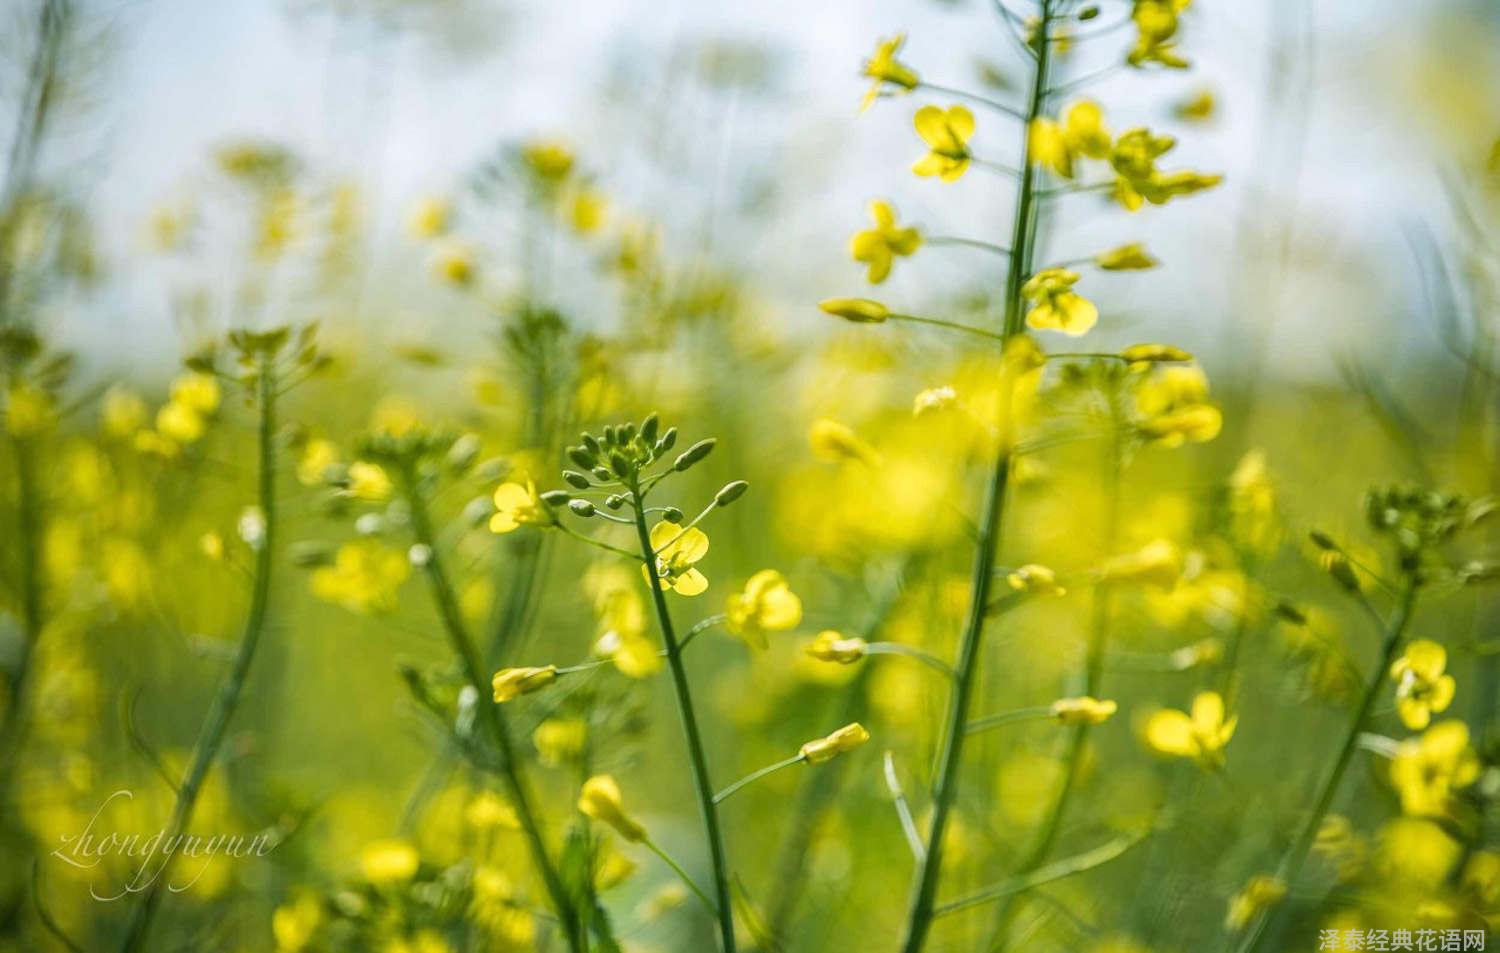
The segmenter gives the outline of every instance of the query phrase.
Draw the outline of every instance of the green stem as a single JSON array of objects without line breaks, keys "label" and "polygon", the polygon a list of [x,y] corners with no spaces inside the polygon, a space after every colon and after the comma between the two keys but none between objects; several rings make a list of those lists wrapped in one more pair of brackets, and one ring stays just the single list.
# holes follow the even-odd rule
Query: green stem
[{"label": "green stem", "polygon": [[[1331,807],[1343,778],[1359,746],[1360,739],[1385,683],[1386,675],[1401,645],[1415,608],[1418,588],[1415,578],[1408,578],[1403,588],[1395,613],[1386,627],[1380,660],[1373,671],[1331,770],[1321,788],[1313,808],[1278,865],[1275,877],[1290,888],[1299,874],[1324,819]],[[1249,928],[1235,948],[1236,953],[1250,953],[1257,948],[1274,916],[1274,910],[1264,914]]]},{"label": "green stem", "polygon": [[[944,853],[946,828],[957,796],[970,703],[974,689],[985,622],[989,612],[990,594],[1009,480],[1011,456],[1007,434],[998,444],[979,529],[967,618],[961,637],[938,771],[935,778],[933,808],[926,841],[928,849],[915,877],[902,953],[921,953],[931,930]],[[1007,340],[1023,331],[1023,310],[1020,292],[1034,239],[1036,168],[1023,132],[1023,158],[1006,281],[1006,309],[1002,337]],[[1052,18],[1053,0],[1041,0],[1037,61],[1026,118],[1026,131],[1044,109],[1051,48],[1047,38]]]},{"label": "green stem", "polygon": [[1029,872],[1011,877],[999,883],[947,903],[938,908],[936,915],[942,916],[999,899],[1016,895],[1040,886],[1096,868],[1122,855],[1144,838],[1145,834],[1134,834],[1121,837],[1073,857],[1065,858]]},{"label": "green stem", "polygon": [[988,251],[1001,256],[1006,256],[1010,255],[1010,249],[1000,245],[980,240],[954,236],[925,236],[923,243],[929,246],[963,246]]},{"label": "green stem", "polygon": [[[255,557],[250,604],[240,644],[230,671],[219,689],[197,739],[188,771],[180,786],[162,844],[177,844],[191,819],[201,788],[222,744],[230,722],[237,707],[265,627],[270,599],[276,524],[275,375],[268,359],[261,365],[258,386],[259,425],[258,430],[258,503],[265,525]],[[124,953],[137,953],[144,949],[152,920],[162,900],[175,853],[167,854],[158,873],[132,911],[120,949]]]},{"label": "green stem", "polygon": [[[653,602],[666,651],[678,707],[683,726],[694,783],[709,849],[713,875],[715,904],[723,953],[734,953],[736,946],[726,853],[716,803],[688,678],[658,575],[654,571],[648,573]],[[636,526],[642,561],[649,569],[655,566],[655,557],[642,507],[644,496],[637,480],[631,487]]]},{"label": "green stem", "polygon": [[678,862],[650,839],[646,838],[642,843],[654,854],[665,863],[692,892],[697,896],[711,916],[718,918],[719,912],[714,903]]},{"label": "green stem", "polygon": [[1017,119],[1024,118],[1023,113],[1016,108],[986,97],[959,89],[921,81],[917,84],[917,88],[939,94],[948,95],[969,100],[987,107]]},{"label": "green stem", "polygon": [[800,753],[757,770],[733,783],[715,795],[713,799],[715,804],[721,803],[739,790],[760,779],[785,768],[802,762],[806,760],[805,756]]},{"label": "green stem", "polygon": [[905,314],[892,313],[888,315],[888,319],[916,323],[958,331],[998,341],[1004,341],[1004,336],[983,329],[945,320]]},{"label": "green stem", "polygon": [[971,720],[966,726],[966,733],[973,734],[1011,724],[1048,719],[1053,717],[1052,706],[1038,706],[999,713]]},{"label": "green stem", "polygon": [[955,677],[954,669],[937,657],[921,649],[903,643],[889,642],[874,642],[866,645],[864,650],[867,655],[891,655],[902,656],[916,660],[940,672],[950,679]]},{"label": "green stem", "polygon": [[709,616],[694,624],[685,634],[679,644],[679,651],[683,650],[700,634],[710,628],[726,621],[728,616],[722,613]]},{"label": "green stem", "polygon": [[570,950],[574,953],[587,953],[587,945],[573,900],[547,850],[525,777],[503,710],[491,701],[483,661],[463,619],[456,594],[444,568],[426,505],[419,492],[416,473],[410,468],[402,475],[415,541],[427,548],[429,555],[424,571],[450,643],[462,666],[466,680],[478,696],[477,706],[480,718],[500,755],[499,770],[520,824],[529,853],[542,878],[553,909],[563,929]]}]

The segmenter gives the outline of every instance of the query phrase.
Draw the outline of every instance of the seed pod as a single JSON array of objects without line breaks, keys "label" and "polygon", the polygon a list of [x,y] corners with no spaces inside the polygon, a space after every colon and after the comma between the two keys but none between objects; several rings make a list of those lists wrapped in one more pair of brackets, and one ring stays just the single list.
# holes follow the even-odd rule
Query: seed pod
[{"label": "seed pod", "polygon": [[1309,533],[1309,539],[1317,548],[1327,551],[1336,550],[1337,546],[1329,536],[1319,530],[1314,530]]},{"label": "seed pod", "polygon": [[672,469],[680,472],[688,469],[709,455],[716,444],[715,438],[707,438],[696,443],[677,457]]},{"label": "seed pod", "polygon": [[664,508],[663,513],[663,519],[667,522],[674,524],[680,524],[684,518],[683,512],[679,508],[669,506]]},{"label": "seed pod", "polygon": [[586,489],[591,486],[590,482],[585,475],[572,470],[563,470],[562,475],[563,479],[572,486],[579,489]]},{"label": "seed pod", "polygon": [[1307,624],[1307,616],[1300,610],[1287,602],[1280,602],[1273,609],[1274,613],[1283,620],[1299,626]]},{"label": "seed pod", "polygon": [[570,447],[567,451],[568,458],[580,467],[586,470],[590,470],[598,466],[598,459],[596,453],[586,447]]},{"label": "seed pod", "polygon": [[1076,18],[1080,21],[1087,21],[1092,20],[1098,17],[1100,13],[1100,7],[1092,5],[1079,11]]},{"label": "seed pod", "polygon": [[649,444],[654,444],[658,436],[659,422],[659,417],[657,413],[653,412],[644,419],[640,428],[640,436]]},{"label": "seed pod", "polygon": [[1348,559],[1339,554],[1330,552],[1324,554],[1321,560],[1323,567],[1338,585],[1352,593],[1358,593],[1361,588],[1358,578]]},{"label": "seed pod", "polygon": [[726,485],[718,491],[714,498],[715,505],[721,507],[727,506],[736,500],[746,492],[749,487],[748,482],[741,480],[736,480]]},{"label": "seed pod", "polygon": [[593,503],[587,500],[579,499],[572,499],[568,504],[570,510],[576,515],[582,517],[592,517],[597,511]]},{"label": "seed pod", "polygon": [[565,491],[561,490],[552,490],[540,494],[539,499],[548,506],[559,506],[568,504],[571,499],[571,495]]}]

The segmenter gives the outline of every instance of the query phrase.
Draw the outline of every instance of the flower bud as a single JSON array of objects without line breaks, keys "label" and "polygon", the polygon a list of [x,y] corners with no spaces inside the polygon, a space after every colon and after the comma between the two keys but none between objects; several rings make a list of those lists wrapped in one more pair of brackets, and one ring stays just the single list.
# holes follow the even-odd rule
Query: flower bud
[{"label": "flower bud", "polygon": [[563,490],[551,490],[540,494],[538,498],[548,506],[558,506],[567,505],[572,498],[570,494]]},{"label": "flower bud", "polygon": [[609,469],[602,466],[598,466],[590,470],[596,479],[603,482],[607,482],[613,479],[613,475]]},{"label": "flower bud", "polygon": [[586,518],[591,517],[597,512],[595,505],[591,501],[580,499],[571,499],[568,504],[569,509],[577,516]]},{"label": "flower bud", "polygon": [[867,643],[864,639],[856,637],[846,637],[836,630],[823,630],[805,648],[805,653],[816,660],[848,665],[858,661],[866,655]]},{"label": "flower bud", "polygon": [[880,323],[886,321],[891,312],[884,304],[870,299],[856,298],[830,298],[819,303],[819,307],[826,313],[856,323]]},{"label": "flower bud", "polygon": [[653,412],[644,419],[640,428],[640,434],[643,440],[649,444],[654,444],[657,439],[660,421],[658,414]]},{"label": "flower bud", "polygon": [[663,509],[662,514],[663,520],[669,523],[676,524],[680,524],[685,517],[684,513],[677,507],[668,506]]},{"label": "flower bud", "polygon": [[1309,533],[1309,538],[1313,545],[1320,549],[1327,551],[1335,550],[1338,548],[1336,543],[1326,534],[1318,530],[1314,530]]},{"label": "flower bud", "polygon": [[1051,706],[1052,717],[1059,723],[1065,725],[1100,725],[1115,714],[1118,709],[1117,703],[1112,700],[1102,700],[1087,696],[1058,699]]},{"label": "flower bud", "polygon": [[1341,587],[1352,593],[1358,593],[1361,588],[1358,578],[1348,559],[1340,554],[1331,551],[1321,554],[1320,563],[1322,567],[1334,580]]},{"label": "flower bud", "polygon": [[470,433],[463,435],[456,439],[449,449],[446,459],[447,466],[455,473],[463,473],[475,462],[481,449],[481,441],[477,435]]},{"label": "flower bud", "polygon": [[674,463],[673,469],[680,472],[688,469],[708,456],[716,444],[716,440],[711,437],[697,442],[681,454]]},{"label": "flower bud", "polygon": [[611,494],[604,499],[604,505],[611,510],[617,510],[625,503],[625,497],[620,494]]},{"label": "flower bud", "polygon": [[655,449],[658,454],[664,453],[668,451],[675,445],[678,433],[676,427],[670,427],[656,443]]},{"label": "flower bud", "polygon": [[1188,362],[1193,359],[1191,354],[1174,346],[1162,344],[1139,344],[1125,348],[1120,353],[1120,357],[1133,366],[1157,363],[1173,363]]},{"label": "flower bud", "polygon": [[567,451],[568,458],[580,467],[586,470],[593,470],[598,464],[596,452],[584,447],[570,447]]},{"label": "flower bud", "polygon": [[801,746],[799,753],[807,761],[814,764],[826,762],[841,754],[855,749],[867,742],[870,738],[868,731],[858,722],[844,726],[826,737],[807,742]]},{"label": "flower bud", "polygon": [[744,494],[749,488],[748,482],[741,480],[737,480],[726,485],[718,491],[714,498],[715,504],[720,507],[728,506]]},{"label": "flower bud", "polygon": [[492,681],[495,703],[501,703],[511,701],[520,696],[538,691],[552,684],[558,678],[558,671],[554,664],[542,667],[519,667],[502,669],[495,674]]},{"label": "flower bud", "polygon": [[563,470],[562,475],[565,482],[578,489],[586,489],[590,487],[591,483],[585,475],[576,471],[570,470]]}]

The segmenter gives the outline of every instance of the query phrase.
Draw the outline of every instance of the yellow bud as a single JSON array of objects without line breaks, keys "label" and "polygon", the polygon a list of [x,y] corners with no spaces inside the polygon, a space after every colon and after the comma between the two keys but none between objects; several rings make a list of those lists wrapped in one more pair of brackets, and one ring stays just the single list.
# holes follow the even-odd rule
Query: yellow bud
[{"label": "yellow bud", "polygon": [[1100,269],[1113,271],[1148,270],[1156,267],[1161,263],[1150,255],[1142,243],[1129,243],[1098,254],[1095,258],[1095,263]]},{"label": "yellow bud", "polygon": [[868,731],[858,723],[851,723],[825,737],[808,742],[801,746],[800,755],[810,763],[821,763],[831,760],[838,755],[852,750],[866,743],[870,737]]},{"label": "yellow bud", "polygon": [[493,676],[494,702],[501,703],[511,701],[520,696],[538,691],[553,683],[558,678],[558,671],[555,665],[541,667],[523,667],[502,669]]},{"label": "yellow bud", "polygon": [[610,775],[599,775],[589,778],[583,785],[578,802],[578,809],[588,817],[607,824],[615,829],[622,837],[631,842],[642,842],[646,836],[644,828],[625,814],[620,788]]},{"label": "yellow bud", "polygon": [[1060,699],[1054,702],[1051,707],[1052,716],[1062,725],[1100,725],[1115,714],[1118,709],[1117,703],[1112,700],[1102,700],[1087,696],[1081,696]]},{"label": "yellow bud", "polygon": [[884,304],[870,299],[856,298],[830,298],[819,303],[819,307],[826,313],[857,323],[883,323],[892,313]]},{"label": "yellow bud", "polygon": [[1014,590],[1031,592],[1038,595],[1066,595],[1066,589],[1057,583],[1055,572],[1048,567],[1036,564],[1029,564],[1020,567],[1007,575],[1007,582]]},{"label": "yellow bud", "polygon": [[805,648],[806,654],[817,660],[842,664],[852,664],[865,656],[867,644],[864,639],[856,637],[846,637],[834,630],[823,630]]},{"label": "yellow bud", "polygon": [[1192,360],[1192,355],[1174,346],[1162,344],[1138,344],[1124,349],[1120,353],[1120,357],[1131,364],[1133,369],[1155,363],[1166,363],[1187,362]]}]

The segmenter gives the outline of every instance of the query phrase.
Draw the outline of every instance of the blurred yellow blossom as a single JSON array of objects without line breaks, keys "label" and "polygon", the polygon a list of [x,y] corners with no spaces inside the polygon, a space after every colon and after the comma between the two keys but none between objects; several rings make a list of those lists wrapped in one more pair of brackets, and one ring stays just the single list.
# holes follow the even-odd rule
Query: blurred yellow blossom
[{"label": "blurred yellow blossom", "polygon": [[918,110],[914,117],[914,125],[917,132],[929,147],[929,152],[913,165],[912,171],[919,176],[927,177],[938,176],[944,181],[954,181],[961,177],[969,167],[972,157],[967,144],[975,130],[974,116],[970,110],[960,104],[946,108],[930,105]]},{"label": "blurred yellow blossom", "polygon": [[1126,59],[1131,66],[1139,67],[1151,63],[1175,69],[1186,69],[1190,63],[1175,52],[1175,44],[1171,42],[1178,29],[1180,15],[1190,4],[1192,0],[1133,0],[1132,18],[1137,29],[1136,41]]},{"label": "blurred yellow blossom", "polygon": [[101,407],[101,427],[108,436],[118,438],[131,436],[145,425],[148,411],[145,401],[135,392],[120,386],[113,386],[104,394]]},{"label": "blurred yellow blossom", "polygon": [[896,58],[906,39],[904,32],[879,41],[873,54],[863,65],[863,75],[871,79],[872,83],[861,103],[861,111],[869,108],[887,84],[901,91],[910,91],[916,88],[920,81],[916,72]]},{"label": "blurred yellow blossom", "polygon": [[780,572],[767,569],[756,573],[747,581],[743,590],[730,596],[727,601],[725,625],[728,631],[740,638],[753,648],[766,649],[768,645],[767,632],[788,630],[799,624],[802,618],[802,603]]},{"label": "blurred yellow blossom", "polygon": [[421,198],[412,208],[408,221],[408,227],[413,237],[420,239],[433,239],[443,235],[448,231],[451,215],[451,205],[446,199],[434,196]]},{"label": "blurred yellow blossom", "polygon": [[1051,715],[1058,723],[1066,725],[1099,725],[1110,719],[1119,710],[1116,701],[1106,699],[1102,700],[1088,696],[1080,696],[1059,699],[1051,704]]},{"label": "blurred yellow blossom", "polygon": [[[381,502],[389,499],[393,491],[392,481],[380,465],[363,461],[356,461],[348,467],[348,483],[347,492],[350,497],[365,502]],[[299,466],[299,478],[302,470]]]},{"label": "blurred yellow blossom", "polygon": [[1213,90],[1202,88],[1183,99],[1174,106],[1173,113],[1177,118],[1187,122],[1205,122],[1212,119],[1216,113],[1217,103]]},{"label": "blurred yellow blossom", "polygon": [[888,319],[891,313],[888,307],[880,302],[869,299],[855,298],[831,298],[820,301],[819,306],[824,312],[855,323],[881,323]]},{"label": "blurred yellow blossom", "polygon": [[15,382],[8,388],[4,406],[6,429],[11,436],[22,438],[37,436],[51,428],[56,420],[56,412],[51,395],[41,387],[25,382]]},{"label": "blurred yellow blossom", "polygon": [[544,183],[555,184],[568,177],[574,168],[575,158],[573,152],[565,143],[553,140],[537,140],[525,144],[521,151],[522,161],[530,172]]},{"label": "blurred yellow blossom", "polygon": [[1392,759],[1390,769],[1391,780],[1400,797],[1403,811],[1410,815],[1439,816],[1446,814],[1452,794],[1478,780],[1481,768],[1478,758],[1471,746],[1468,726],[1463,721],[1449,720],[1434,725],[1419,737],[1402,742]]},{"label": "blurred yellow blossom", "polygon": [[848,426],[832,419],[821,418],[814,421],[808,430],[808,439],[811,450],[817,458],[826,462],[839,462],[847,460],[854,460],[873,466],[880,465],[880,455],[864,441]]},{"label": "blurred yellow blossom", "polygon": [[1248,881],[1242,890],[1231,897],[1225,919],[1225,930],[1235,933],[1244,930],[1262,915],[1278,904],[1285,898],[1287,891],[1286,884],[1278,878],[1263,874],[1257,874]]},{"label": "blurred yellow blossom", "polygon": [[850,251],[854,260],[868,265],[867,280],[873,284],[882,283],[890,273],[895,256],[910,256],[920,248],[922,241],[921,233],[913,227],[897,227],[895,210],[888,202],[877,200],[870,203],[869,210],[875,224],[873,228],[858,232],[851,238]]},{"label": "blurred yellow blossom", "polygon": [[1160,262],[1150,255],[1143,244],[1136,242],[1122,245],[1095,255],[1094,262],[1100,269],[1113,271],[1149,270],[1159,266]]},{"label": "blurred yellow blossom", "polygon": [[1161,586],[1172,586],[1181,575],[1183,559],[1180,549],[1168,539],[1157,539],[1132,552],[1113,556],[1106,560],[1100,570],[1100,581],[1117,582],[1140,582]]},{"label": "blurred yellow blossom", "polygon": [[1068,591],[1058,583],[1055,572],[1048,567],[1037,564],[1025,564],[1007,574],[1007,583],[1013,590],[1029,592],[1038,595],[1064,595]]},{"label": "blurred yellow blossom", "polygon": [[340,460],[339,450],[336,444],[326,439],[316,438],[306,442],[298,460],[296,474],[299,483],[305,486],[314,487],[324,484],[331,468],[336,467]]},{"label": "blurred yellow blossom", "polygon": [[816,660],[844,664],[852,664],[865,656],[867,644],[864,639],[856,637],[847,637],[835,630],[825,630],[820,632],[805,647],[806,654]]},{"label": "blurred yellow blossom", "polygon": [[493,698],[496,703],[503,703],[511,701],[523,695],[539,691],[551,685],[558,677],[558,668],[552,665],[537,667],[514,667],[502,669],[495,673],[492,680]]},{"label": "blurred yellow blossom", "polygon": [[578,809],[588,817],[609,825],[628,842],[640,842],[646,839],[646,830],[625,813],[621,792],[613,777],[608,775],[595,775],[584,782],[578,802]]},{"label": "blurred yellow blossom", "polygon": [[277,953],[299,953],[308,948],[323,919],[323,909],[316,897],[309,894],[302,894],[293,902],[279,906],[274,910],[272,918],[272,931],[276,944]]},{"label": "blurred yellow blossom", "polygon": [[1419,639],[1408,644],[1402,655],[1393,662],[1390,668],[1390,677],[1396,681],[1396,705],[1398,714],[1406,727],[1415,730],[1426,729],[1433,714],[1444,712],[1452,702],[1456,688],[1455,679],[1444,672],[1447,661],[1447,651],[1440,645],[1429,640]]},{"label": "blurred yellow blossom", "polygon": [[434,276],[445,283],[457,286],[465,286],[472,282],[475,276],[475,260],[472,248],[465,243],[450,239],[439,244],[432,254],[430,267]]},{"label": "blurred yellow blossom", "polygon": [[1223,765],[1225,748],[1235,732],[1237,717],[1226,718],[1223,698],[1216,692],[1200,692],[1193,700],[1190,714],[1171,709],[1159,710],[1148,719],[1145,729],[1146,741],[1155,750],[1163,755],[1191,758],[1204,768],[1217,769]]},{"label": "blurred yellow blossom", "polygon": [[511,482],[501,484],[493,494],[494,513],[490,518],[488,524],[490,531],[499,534],[509,533],[524,525],[549,525],[552,521],[552,515],[539,497],[533,483],[529,479],[525,485]]},{"label": "blurred yellow blossom", "polygon": [[360,868],[362,876],[369,882],[378,886],[400,884],[410,880],[416,874],[420,861],[417,850],[411,842],[403,839],[385,839],[372,842],[361,851]]},{"label": "blurred yellow blossom", "polygon": [[340,545],[332,565],[314,569],[310,582],[311,592],[319,598],[336,603],[351,611],[361,613],[393,611],[397,605],[396,592],[410,575],[410,564],[405,554],[374,539],[364,538]]},{"label": "blurred yellow blossom", "polygon": [[580,718],[549,718],[537,726],[532,736],[533,744],[542,762],[552,766],[561,766],[575,761],[584,751],[588,737],[588,725]]},{"label": "blurred yellow blossom", "polygon": [[1080,277],[1077,273],[1061,268],[1050,268],[1037,273],[1027,280],[1020,291],[1033,304],[1026,316],[1026,324],[1033,329],[1058,330],[1070,336],[1081,336],[1094,327],[1098,318],[1098,309],[1094,304],[1072,290]]}]

